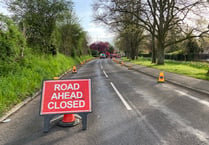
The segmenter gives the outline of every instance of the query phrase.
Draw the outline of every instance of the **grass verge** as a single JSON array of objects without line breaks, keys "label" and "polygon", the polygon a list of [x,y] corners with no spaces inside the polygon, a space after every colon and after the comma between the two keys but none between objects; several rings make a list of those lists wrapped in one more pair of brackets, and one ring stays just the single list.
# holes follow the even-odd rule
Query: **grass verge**
[{"label": "grass verge", "polygon": [[143,65],[149,67],[155,68],[156,69],[163,70],[169,72],[180,74],[184,75],[189,76],[200,79],[209,80],[209,75],[207,74],[209,67],[209,63],[203,62],[185,62],[177,61],[165,60],[165,64],[163,65],[159,65],[153,64],[151,63],[151,59],[148,59],[140,57],[138,60],[131,61],[126,58],[121,58],[125,61],[129,61],[134,63],[135,64]]},{"label": "grass verge", "polygon": [[82,61],[92,58],[91,56],[85,56],[73,58],[71,57],[67,57],[61,54],[59,54],[55,56],[43,55],[28,55],[23,59],[21,63],[9,64],[4,66],[5,70],[9,68],[9,70],[7,73],[1,74],[0,79],[0,117],[13,106],[19,103],[23,100],[29,96],[33,95],[37,90],[41,88],[42,82],[42,80],[47,79],[51,79],[56,76],[60,76],[63,73],[69,69],[74,65],[78,64]]}]

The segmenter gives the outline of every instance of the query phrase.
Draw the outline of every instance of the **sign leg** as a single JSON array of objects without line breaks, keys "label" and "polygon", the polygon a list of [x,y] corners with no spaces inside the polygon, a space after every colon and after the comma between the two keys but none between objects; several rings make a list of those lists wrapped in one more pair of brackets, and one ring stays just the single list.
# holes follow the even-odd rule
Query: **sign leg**
[{"label": "sign leg", "polygon": [[44,127],[43,132],[46,133],[49,131],[50,125],[50,120],[55,116],[53,115],[45,115],[44,118]]},{"label": "sign leg", "polygon": [[47,115],[45,116],[44,117],[44,127],[43,132],[46,133],[49,131],[50,121],[51,118]]},{"label": "sign leg", "polygon": [[89,113],[83,113],[82,115],[81,113],[82,119],[82,130],[86,130],[87,128],[87,114]]}]

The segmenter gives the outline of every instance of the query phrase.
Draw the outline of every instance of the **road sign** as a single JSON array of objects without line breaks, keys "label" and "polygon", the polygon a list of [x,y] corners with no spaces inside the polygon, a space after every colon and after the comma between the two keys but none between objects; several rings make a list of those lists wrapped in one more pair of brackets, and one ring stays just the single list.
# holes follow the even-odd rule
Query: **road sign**
[{"label": "road sign", "polygon": [[54,114],[63,114],[72,113],[87,112],[91,112],[91,80],[89,79],[73,79],[71,80],[48,80],[43,82],[41,105],[40,113],[41,115]]}]

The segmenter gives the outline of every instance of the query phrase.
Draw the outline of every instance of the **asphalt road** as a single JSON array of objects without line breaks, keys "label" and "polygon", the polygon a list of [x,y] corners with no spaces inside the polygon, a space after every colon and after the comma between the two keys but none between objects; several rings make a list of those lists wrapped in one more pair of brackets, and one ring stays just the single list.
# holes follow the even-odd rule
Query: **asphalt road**
[{"label": "asphalt road", "polygon": [[43,117],[39,115],[40,95],[20,110],[10,117],[11,121],[7,123],[0,123],[0,144],[3,145],[205,145],[209,144],[209,97],[166,83],[157,83],[157,79],[145,75],[126,68],[114,63],[109,59],[96,59],[86,64],[78,70],[78,74],[67,74],[64,79],[75,78],[90,78],[92,81],[92,98],[93,112],[88,115],[88,129],[83,132],[81,124],[71,128],[63,128],[52,124],[49,133],[43,133]]}]

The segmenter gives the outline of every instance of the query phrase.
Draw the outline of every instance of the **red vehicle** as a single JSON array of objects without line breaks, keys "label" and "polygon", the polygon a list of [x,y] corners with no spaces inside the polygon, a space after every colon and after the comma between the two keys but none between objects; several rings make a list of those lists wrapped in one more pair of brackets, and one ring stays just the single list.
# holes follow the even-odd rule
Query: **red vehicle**
[{"label": "red vehicle", "polygon": [[121,57],[120,54],[113,53],[112,55],[111,53],[112,57],[119,58]]}]

